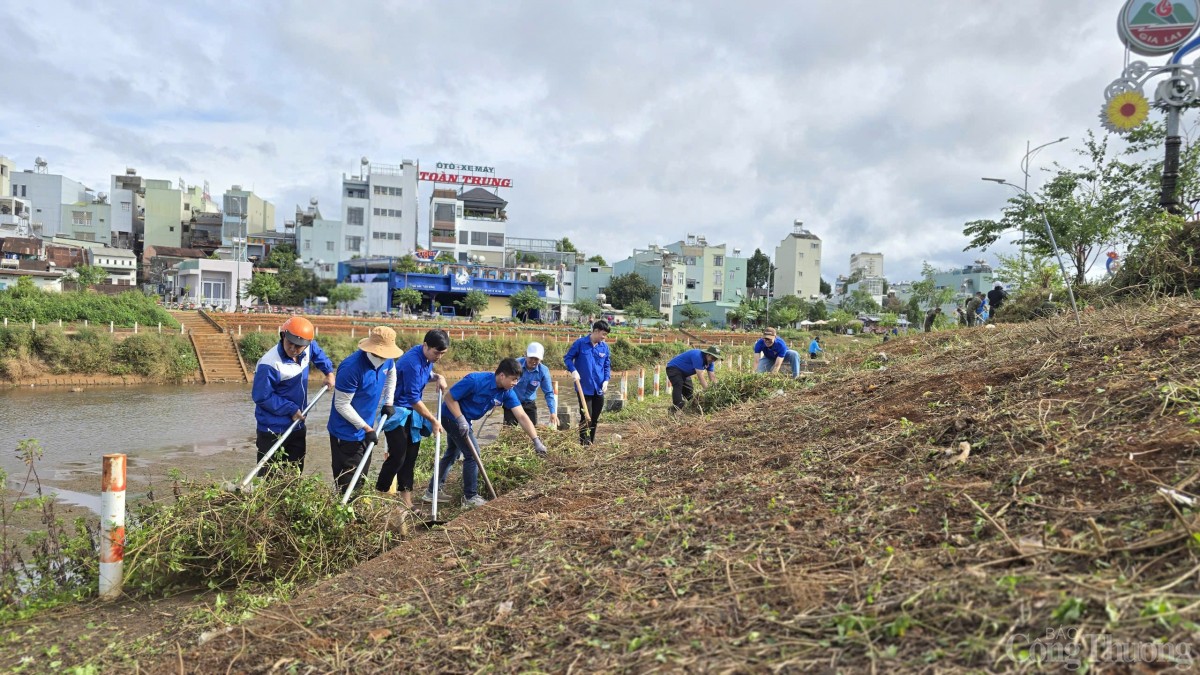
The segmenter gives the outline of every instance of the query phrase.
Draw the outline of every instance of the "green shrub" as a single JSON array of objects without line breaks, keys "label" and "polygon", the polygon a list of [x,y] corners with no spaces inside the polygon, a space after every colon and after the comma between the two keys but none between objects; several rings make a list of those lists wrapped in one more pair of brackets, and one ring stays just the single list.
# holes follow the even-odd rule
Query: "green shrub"
[{"label": "green shrub", "polygon": [[262,356],[277,343],[278,338],[276,333],[261,332],[249,332],[244,335],[239,342],[239,346],[243,359],[248,365],[257,363]]},{"label": "green shrub", "polygon": [[177,328],[178,324],[169,313],[159,307],[155,298],[135,291],[131,291],[112,296],[85,290],[59,293],[26,288],[18,290],[16,287],[0,291],[0,317],[7,317],[11,322],[47,324],[59,321],[81,323],[85,320],[98,324],[106,325],[110,322],[122,327],[131,327],[136,323],[142,326],[153,327],[160,323],[167,327]]}]

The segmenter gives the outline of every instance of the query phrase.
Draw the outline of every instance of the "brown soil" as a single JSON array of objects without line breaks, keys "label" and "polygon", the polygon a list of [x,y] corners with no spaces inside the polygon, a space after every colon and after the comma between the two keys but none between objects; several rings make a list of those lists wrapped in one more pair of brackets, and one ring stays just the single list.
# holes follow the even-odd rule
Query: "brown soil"
[{"label": "brown soil", "polygon": [[[1161,487],[1194,497],[1200,472],[1200,302],[1124,307],[1088,314],[1082,332],[1066,317],[1040,323],[914,335],[888,342],[885,370],[874,353],[842,358],[801,392],[713,414],[635,423],[588,453],[554,460],[546,475],[441,529],[415,536],[391,552],[264,611],[223,637],[137,658],[151,672],[234,672],[380,672],[415,666],[432,671],[873,670],[1017,670],[1018,651],[1048,632],[1060,651],[1109,634],[1116,643],[1194,645],[1200,594],[1196,511],[1158,494]],[[1092,652],[1091,668],[1125,667]]]}]

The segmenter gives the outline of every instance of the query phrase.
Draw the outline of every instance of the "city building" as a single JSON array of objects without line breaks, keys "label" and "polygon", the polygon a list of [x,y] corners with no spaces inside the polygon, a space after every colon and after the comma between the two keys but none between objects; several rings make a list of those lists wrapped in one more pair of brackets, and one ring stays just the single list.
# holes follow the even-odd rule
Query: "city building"
[{"label": "city building", "polygon": [[745,292],[748,259],[729,257],[726,244],[708,245],[705,235],[688,235],[685,240],[666,245],[664,249],[678,256],[686,266],[684,289],[685,301],[694,303],[729,300],[740,302],[738,291]]},{"label": "city building", "polygon": [[500,266],[505,263],[505,237],[507,221],[507,201],[480,186],[464,191],[442,188],[434,188],[430,203],[430,233],[429,248],[439,253],[446,252],[462,263],[475,262],[487,265]]},{"label": "city building", "polygon": [[10,159],[0,154],[0,197],[6,197],[13,196],[11,178],[15,170],[15,163]]},{"label": "city building", "polygon": [[546,311],[530,314],[531,319],[543,320],[557,312],[558,302],[546,292],[549,285],[543,276],[546,270],[508,269],[475,264],[427,263],[421,272],[400,272],[395,270],[396,257],[346,260],[338,264],[337,278],[344,283],[356,285],[363,289],[362,298],[345,308],[352,311],[381,312],[394,310],[392,299],[397,290],[411,288],[421,292],[423,299],[421,306],[432,313],[453,316],[464,311],[453,303],[462,300],[469,291],[477,290],[490,297],[488,306],[476,314],[476,319],[513,317],[513,311],[508,303],[511,296],[527,288],[533,289],[547,304]]},{"label": "city building", "polygon": [[[204,250],[161,246],[147,246],[144,251],[142,257],[142,272],[144,282],[160,288],[162,293],[166,293],[168,288],[179,290],[183,286],[175,286],[173,280],[175,276],[174,268],[178,263],[189,260],[205,259],[209,257],[210,253]],[[177,300],[182,298],[173,298]]]},{"label": "city building", "polygon": [[246,239],[249,235],[276,231],[274,205],[257,195],[251,190],[244,190],[241,185],[233,185],[223,195],[223,208],[222,247],[231,247],[236,251],[235,256],[240,259],[244,258],[241,252],[246,244]]},{"label": "city building", "polygon": [[[719,301],[693,302],[692,306],[706,313],[707,317],[699,319],[699,323],[709,328],[724,328],[728,327],[727,313],[738,308],[740,304],[740,299],[736,301]],[[677,305],[672,308],[671,317],[671,325],[679,325],[684,323],[686,319],[682,314],[683,305]]]},{"label": "city building", "polygon": [[685,303],[687,299],[686,290],[687,266],[683,256],[652,244],[646,249],[635,249],[630,257],[613,264],[613,276],[635,273],[641,276],[652,286],[659,289],[658,310],[663,316],[671,316],[673,306]]},{"label": "city building", "polygon": [[99,247],[90,249],[91,264],[103,267],[108,274],[106,283],[114,285],[131,286],[136,285],[137,267],[137,259],[131,250],[108,247]]},{"label": "city building", "polygon": [[23,269],[6,265],[0,265],[0,291],[16,286],[20,277],[26,277],[32,280],[36,288],[46,291],[59,292],[63,291],[62,280],[66,270],[54,269]]},{"label": "city building", "polygon": [[184,240],[184,223],[190,223],[191,213],[184,210],[184,191],[177,188],[170,180],[146,179],[144,185],[143,235],[141,239],[142,248],[149,245],[156,246],[181,247]]},{"label": "city building", "polygon": [[145,180],[139,176],[134,168],[126,168],[125,173],[112,176],[110,190],[111,213],[110,218],[110,244],[115,247],[133,249],[137,254],[142,250],[141,239],[144,233],[144,210]]},{"label": "city building", "polygon": [[793,295],[807,300],[816,298],[820,294],[821,262],[821,239],[803,227],[802,221],[796,220],[793,226],[793,232],[786,236],[776,248],[773,263],[776,267],[773,282],[773,292],[775,298]]},{"label": "city building", "polygon": [[574,298],[579,299],[585,299],[597,301],[598,296],[604,293],[614,272],[612,266],[602,266],[596,263],[585,263],[575,265],[574,284]]},{"label": "city building", "polygon": [[404,159],[400,165],[372,164],[364,156],[358,176],[343,175],[342,200],[342,218],[343,240],[339,248],[341,255],[328,261],[335,262],[351,258],[401,257],[415,250],[418,244],[417,195],[417,167],[415,161]]},{"label": "city building", "polygon": [[49,238],[59,233],[62,221],[63,205],[75,204],[81,202],[89,202],[93,199],[87,188],[78,182],[60,175],[47,173],[47,162],[39,157],[35,162],[36,170],[27,170],[11,174],[10,187],[11,196],[28,200],[32,208],[30,227],[34,235]]},{"label": "city building", "polygon": [[301,261],[301,266],[314,272],[318,278],[329,280],[336,279],[338,261],[345,260],[343,226],[341,221],[324,219],[319,209],[317,199],[312,197],[308,208],[303,210],[297,205],[294,223],[295,231],[297,256]]},{"label": "city building", "polygon": [[884,277],[883,264],[884,257],[882,253],[859,252],[850,255],[850,276],[854,276],[856,272],[861,272],[860,277]]},{"label": "city building", "polygon": [[32,210],[29,200],[5,195],[0,195],[0,238],[12,236],[25,237],[32,235],[32,230],[29,221]]},{"label": "city building", "polygon": [[222,308],[226,310],[235,310],[250,303],[243,295],[245,287],[250,281],[253,271],[252,263],[247,261],[200,259],[182,260],[173,266],[172,284],[164,288],[170,297],[176,297],[182,302],[188,302]]},{"label": "city building", "polygon": [[76,240],[102,243],[108,245],[111,241],[111,206],[108,202],[107,196],[102,193],[97,197],[71,204],[63,204],[59,229],[59,233]]}]

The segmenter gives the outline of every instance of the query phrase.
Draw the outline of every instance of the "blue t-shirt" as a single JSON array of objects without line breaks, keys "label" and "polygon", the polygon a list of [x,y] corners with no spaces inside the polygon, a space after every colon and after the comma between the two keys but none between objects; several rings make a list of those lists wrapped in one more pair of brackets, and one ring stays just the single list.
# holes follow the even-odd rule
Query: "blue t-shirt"
[{"label": "blue t-shirt", "polygon": [[810,354],[815,354],[819,352],[823,352],[823,350],[820,346],[817,340],[814,338],[810,343],[808,350]]},{"label": "blue t-shirt", "polygon": [[788,349],[787,345],[782,338],[776,336],[773,342],[769,347],[765,345],[765,341],[761,338],[755,343],[753,353],[763,353],[765,359],[773,360],[785,356]]},{"label": "blue t-shirt", "polygon": [[686,376],[692,376],[699,370],[715,371],[715,362],[707,365],[704,364],[704,356],[702,350],[698,349],[692,349],[679,354],[668,362],[667,367],[674,367],[678,369]]},{"label": "blue t-shirt", "polygon": [[601,385],[611,379],[611,360],[609,350],[605,342],[592,343],[589,336],[583,336],[575,341],[569,349],[564,358],[564,362],[568,372],[578,372],[580,376],[580,383],[585,396],[592,396],[601,394]]},{"label": "blue t-shirt", "polygon": [[[393,359],[387,359],[377,368],[373,366],[366,352],[357,350],[339,364],[335,381],[335,391],[353,394],[351,405],[361,418],[370,426],[374,427],[376,413],[387,377],[387,372],[394,367]],[[338,413],[335,406],[331,408],[327,429],[331,435],[345,441],[363,440],[366,432],[355,427]]]},{"label": "blue t-shirt", "polygon": [[421,399],[425,385],[429,382],[433,367],[433,363],[424,357],[423,344],[418,344],[407,351],[396,361],[397,379],[393,405],[397,407],[413,408]]},{"label": "blue t-shirt", "polygon": [[[469,421],[479,420],[495,406],[499,405],[506,409],[520,407],[520,403],[515,393],[511,390],[501,390],[496,384],[496,375],[491,372],[475,372],[467,375],[450,388],[450,394],[458,403],[464,417]],[[453,418],[448,408],[443,402],[443,418],[448,419]]]},{"label": "blue t-shirt", "polygon": [[553,415],[557,411],[556,400],[550,373],[547,366],[543,363],[539,363],[537,367],[531,370],[527,366],[525,356],[517,359],[522,366],[521,378],[513,390],[519,401],[523,403],[536,401],[538,388],[543,391],[550,414]]}]

